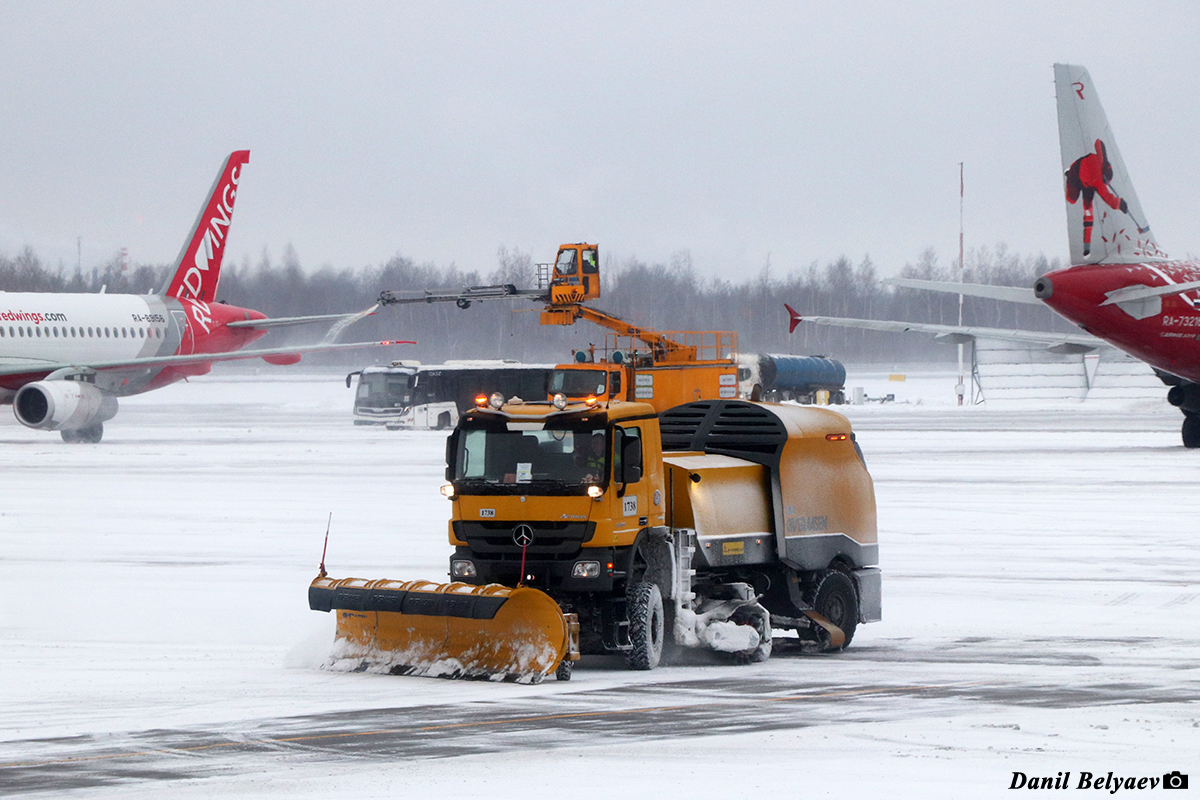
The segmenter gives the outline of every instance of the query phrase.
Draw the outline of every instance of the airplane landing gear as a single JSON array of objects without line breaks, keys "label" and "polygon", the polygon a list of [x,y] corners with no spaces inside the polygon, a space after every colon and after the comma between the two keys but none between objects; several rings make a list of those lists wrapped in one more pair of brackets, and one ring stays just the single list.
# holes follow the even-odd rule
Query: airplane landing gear
[{"label": "airplane landing gear", "polygon": [[80,443],[93,444],[101,442],[103,434],[103,423],[99,422],[91,425],[69,430],[61,430],[60,433],[62,438],[65,443],[74,444]]},{"label": "airplane landing gear", "polygon": [[1187,448],[1200,448],[1200,415],[1192,413],[1185,412],[1182,427],[1182,439],[1183,445]]},{"label": "airplane landing gear", "polygon": [[1184,419],[1182,425],[1182,442],[1186,448],[1200,448],[1200,384],[1182,380],[1174,379],[1178,382],[1171,386],[1167,394],[1167,399],[1170,404],[1179,408],[1184,413]]}]

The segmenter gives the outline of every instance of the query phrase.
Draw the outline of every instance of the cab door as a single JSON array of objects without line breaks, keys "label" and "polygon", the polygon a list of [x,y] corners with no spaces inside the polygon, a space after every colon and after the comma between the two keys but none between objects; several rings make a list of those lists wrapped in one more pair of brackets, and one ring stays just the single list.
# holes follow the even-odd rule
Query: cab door
[{"label": "cab door", "polygon": [[634,424],[614,425],[613,434],[613,469],[612,482],[621,502],[621,514],[618,522],[625,521],[625,530],[639,530],[647,526],[650,514],[649,479],[644,461],[644,445],[641,426]]},{"label": "cab door", "polygon": [[582,284],[585,299],[591,299],[600,297],[599,257],[597,247],[585,245],[580,248],[579,266]]}]

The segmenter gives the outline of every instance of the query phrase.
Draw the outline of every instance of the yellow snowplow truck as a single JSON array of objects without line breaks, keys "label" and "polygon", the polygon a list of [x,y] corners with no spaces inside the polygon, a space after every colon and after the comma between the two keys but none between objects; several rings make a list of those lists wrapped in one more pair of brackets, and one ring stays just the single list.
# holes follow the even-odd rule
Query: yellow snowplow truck
[{"label": "yellow snowplow truck", "polygon": [[640,402],[572,402],[559,395],[549,402],[525,402],[496,395],[461,417],[447,444],[446,496],[451,501],[449,584],[318,577],[309,588],[310,608],[338,613],[334,658],[354,666],[394,672],[539,681],[549,673],[566,680],[580,654],[622,653],[631,669],[653,669],[671,647],[702,647],[730,654],[738,662],[764,661],[771,653],[772,629],[792,629],[822,649],[837,650],[849,645],[858,624],[882,618],[873,484],[847,418],[828,409],[727,400],[695,401],[660,413]]}]

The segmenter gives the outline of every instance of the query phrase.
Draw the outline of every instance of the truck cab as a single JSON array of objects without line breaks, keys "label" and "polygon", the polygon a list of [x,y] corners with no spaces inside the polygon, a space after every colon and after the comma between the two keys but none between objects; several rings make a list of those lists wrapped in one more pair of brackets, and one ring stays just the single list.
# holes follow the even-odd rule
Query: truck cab
[{"label": "truck cab", "polygon": [[572,400],[585,401],[590,398],[600,403],[617,400],[646,403],[657,413],[685,403],[708,399],[733,399],[738,396],[737,367],[733,362],[692,363],[684,365],[656,364],[649,360],[627,356],[621,351],[612,351],[609,355],[610,360],[593,360],[596,354],[583,350],[577,351],[575,363],[557,365],[551,375],[549,395],[560,393]]},{"label": "truck cab", "polygon": [[548,400],[556,394],[561,394],[571,401],[585,401],[592,398],[599,403],[604,404],[611,400],[621,400],[632,399],[628,390],[630,382],[626,377],[627,367],[619,363],[600,362],[596,363],[578,360],[574,363],[558,365],[551,374]]},{"label": "truck cab", "polygon": [[551,303],[555,305],[580,303],[600,296],[599,261],[598,246],[594,244],[578,243],[560,245],[550,279]]},{"label": "truck cab", "polygon": [[558,401],[478,407],[462,417],[447,444],[447,478],[454,503],[449,535],[456,554],[451,559],[451,577],[470,583],[522,584],[550,591],[610,591],[623,576],[630,550],[645,527],[665,525],[660,444],[654,410],[642,403],[569,401],[560,395]]}]

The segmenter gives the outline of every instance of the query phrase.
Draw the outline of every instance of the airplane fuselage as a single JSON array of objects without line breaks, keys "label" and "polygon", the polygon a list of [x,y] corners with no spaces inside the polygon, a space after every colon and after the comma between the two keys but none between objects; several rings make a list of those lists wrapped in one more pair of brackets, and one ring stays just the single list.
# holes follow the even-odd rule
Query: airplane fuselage
[{"label": "airplane fuselage", "polygon": [[1158,287],[1200,281],[1200,263],[1184,261],[1133,264],[1080,265],[1048,273],[1035,284],[1035,292],[1047,305],[1088,332],[1159,369],[1193,382],[1200,382],[1200,293],[1195,291],[1104,305],[1113,294],[1139,284],[1150,287]]},{"label": "airplane fuselage", "polygon": [[[0,293],[0,361],[10,364],[28,362],[30,371],[0,376],[0,401],[11,399],[16,390],[25,384],[45,378],[51,371],[48,364],[92,364],[164,356],[237,351],[266,334],[265,330],[225,327],[231,321],[264,319],[263,313],[224,304],[152,295],[44,293]],[[124,396],[149,391],[189,376],[207,373],[211,364],[205,363],[100,369],[96,373],[96,386],[113,395]]]}]

